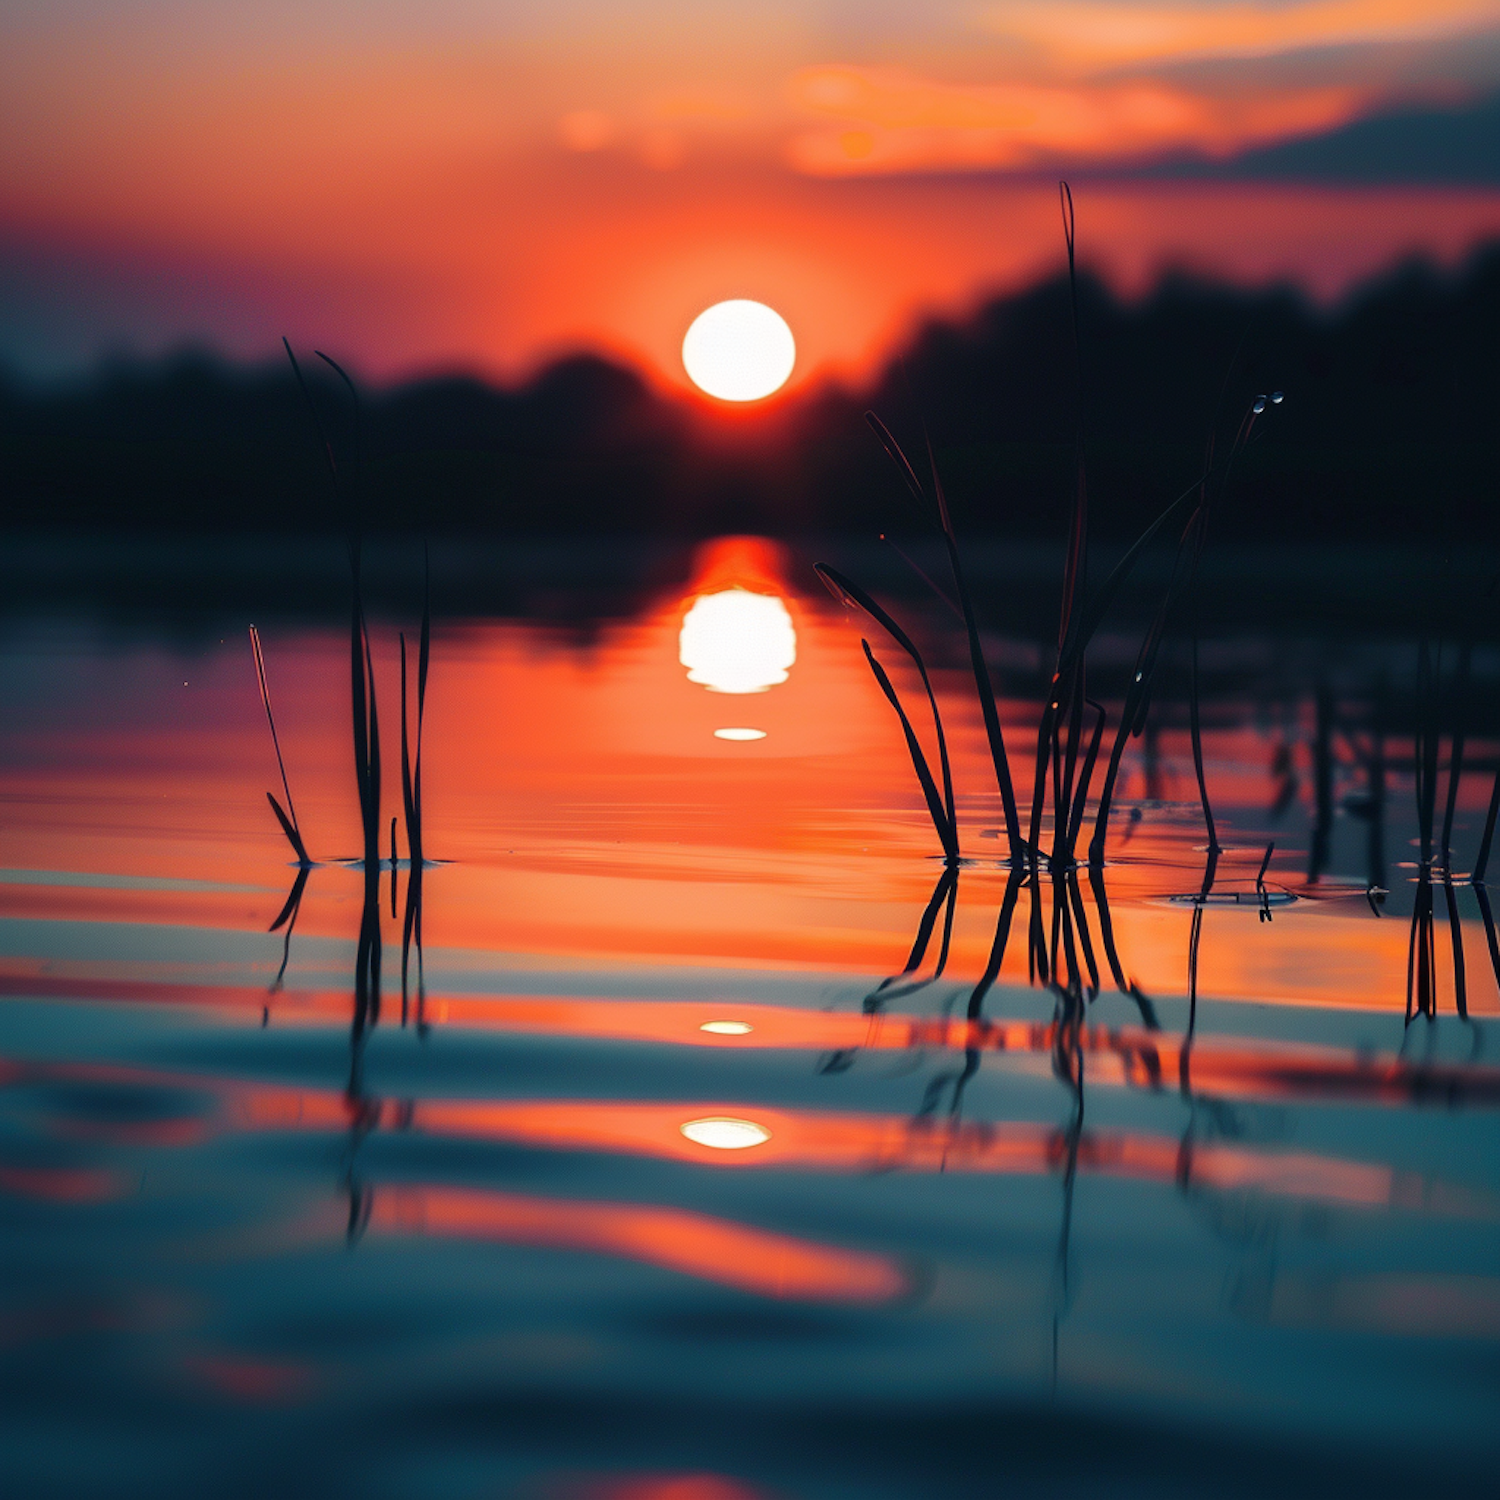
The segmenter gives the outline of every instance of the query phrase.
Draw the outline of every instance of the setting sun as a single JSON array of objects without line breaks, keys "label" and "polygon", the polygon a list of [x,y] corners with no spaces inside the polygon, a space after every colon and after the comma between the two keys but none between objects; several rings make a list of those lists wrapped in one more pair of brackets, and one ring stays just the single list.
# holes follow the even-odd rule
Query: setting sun
[{"label": "setting sun", "polygon": [[787,322],[775,310],[755,301],[736,299],[715,304],[696,317],[686,333],[682,349],[683,363],[692,382],[709,395],[724,401],[741,402],[759,400],[777,391],[791,375],[796,357],[795,341]]}]

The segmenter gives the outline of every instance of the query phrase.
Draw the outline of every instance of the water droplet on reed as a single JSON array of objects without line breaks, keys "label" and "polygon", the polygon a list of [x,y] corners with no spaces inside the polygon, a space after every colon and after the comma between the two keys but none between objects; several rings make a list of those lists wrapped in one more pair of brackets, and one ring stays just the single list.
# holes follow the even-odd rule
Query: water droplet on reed
[{"label": "water droplet on reed", "polygon": [[1281,404],[1285,398],[1283,392],[1278,391],[1271,394],[1271,404]]},{"label": "water droplet on reed", "polygon": [[1252,412],[1257,415],[1261,414],[1265,411],[1267,403],[1267,398],[1263,395],[1256,397],[1252,407]]}]

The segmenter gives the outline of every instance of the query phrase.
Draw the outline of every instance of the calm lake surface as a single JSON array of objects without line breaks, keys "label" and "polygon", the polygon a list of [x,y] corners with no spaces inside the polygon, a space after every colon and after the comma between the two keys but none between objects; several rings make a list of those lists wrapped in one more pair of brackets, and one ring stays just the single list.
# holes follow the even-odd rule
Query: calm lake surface
[{"label": "calm lake surface", "polygon": [[[31,597],[0,626],[0,1256],[0,1431],[10,1495],[318,1495],[733,1500],[1017,1494],[1494,1493],[1500,1453],[1500,954],[1472,871],[1496,773],[1500,655],[1492,642],[1327,623],[1215,627],[1202,640],[1204,768],[1224,853],[1208,863],[1187,725],[1185,639],[1174,629],[1146,732],[1125,750],[1102,875],[1016,877],[958,621],[914,591],[891,604],[928,652],[953,760],[963,865],[948,873],[894,714],[861,654],[861,620],[821,591],[805,557],[731,538],[604,610],[463,616],[436,604],[421,760],[423,871],[414,894],[401,792],[399,630],[415,648],[422,562],[410,562],[410,608],[371,606],[382,742],[381,871],[366,884],[351,748],[349,634],[336,581],[318,606],[211,604],[166,616]],[[985,631],[1023,805],[1051,659],[1045,626]],[[248,625],[257,624],[297,821],[316,865],[302,879],[265,797],[286,800],[252,665]],[[1130,614],[1101,633],[1089,676],[1114,728],[1142,631]],[[864,622],[932,755],[916,673]],[[1416,786],[1426,756],[1437,777],[1426,882]],[[1463,741],[1446,861],[1440,856],[1456,731]]]}]

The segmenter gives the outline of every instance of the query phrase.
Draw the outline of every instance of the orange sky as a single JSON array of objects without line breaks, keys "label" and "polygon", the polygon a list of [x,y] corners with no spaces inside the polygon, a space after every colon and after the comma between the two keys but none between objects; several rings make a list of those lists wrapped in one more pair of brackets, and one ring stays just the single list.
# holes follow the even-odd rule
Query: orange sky
[{"label": "orange sky", "polygon": [[[280,332],[342,352],[377,378],[453,364],[511,376],[572,347],[615,351],[673,383],[682,331],[694,313],[720,296],[758,296],[786,313],[802,348],[798,379],[865,366],[930,310],[955,312],[1058,264],[1060,239],[1051,179],[1183,150],[1213,157],[1336,125],[1401,100],[1458,101],[1500,80],[1500,2],[1491,0],[1303,0],[1271,7],[1243,3],[941,3],[923,7],[675,3],[478,4],[476,0],[351,1],[21,0],[0,21],[0,359],[40,371],[86,362],[104,349],[209,342],[241,356],[269,355]],[[1451,258],[1500,226],[1500,193],[1486,188],[1304,188],[1222,185],[1131,186],[1116,182],[1079,191],[1084,255],[1133,286],[1166,261],[1187,261],[1249,279],[1295,274],[1326,295],[1413,247]]]}]

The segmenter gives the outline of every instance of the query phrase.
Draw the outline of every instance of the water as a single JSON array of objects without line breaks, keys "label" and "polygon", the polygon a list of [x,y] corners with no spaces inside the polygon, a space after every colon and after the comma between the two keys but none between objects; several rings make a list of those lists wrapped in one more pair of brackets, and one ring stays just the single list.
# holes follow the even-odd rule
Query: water
[{"label": "water", "polygon": [[[954,757],[964,867],[946,876],[895,718],[862,660],[859,623],[821,595],[803,560],[732,544],[603,620],[438,619],[425,727],[421,947],[402,945],[411,879],[404,829],[367,906],[349,743],[347,636],[338,624],[224,608],[151,624],[35,604],[5,624],[0,984],[0,1362],[7,1494],[44,1495],[578,1496],[657,1500],[1028,1494],[1490,1491],[1500,1370],[1500,1079],[1494,951],[1474,888],[1432,889],[1431,984],[1407,982],[1417,871],[1413,718],[1421,704],[1415,639],[1231,634],[1207,641],[1206,768],[1225,851],[1206,896],[1204,839],[1181,700],[1165,681],[1151,731],[1127,752],[1103,880],[1012,882],[982,726],[943,610],[902,603],[931,654]],[[1495,655],[1474,649],[1451,862],[1473,861],[1492,779]],[[264,797],[280,786],[243,629],[258,623],[298,817],[317,864],[276,932],[298,874]],[[1040,641],[995,635],[1010,754],[1022,766],[1035,733]],[[414,618],[374,620],[384,764],[383,850],[400,803],[396,633]],[[383,940],[378,1002],[354,980],[362,916]],[[1125,683],[1138,638],[1104,637],[1095,681]],[[1010,930],[995,983],[977,993],[1010,895]],[[880,650],[920,727],[915,679]]]}]

